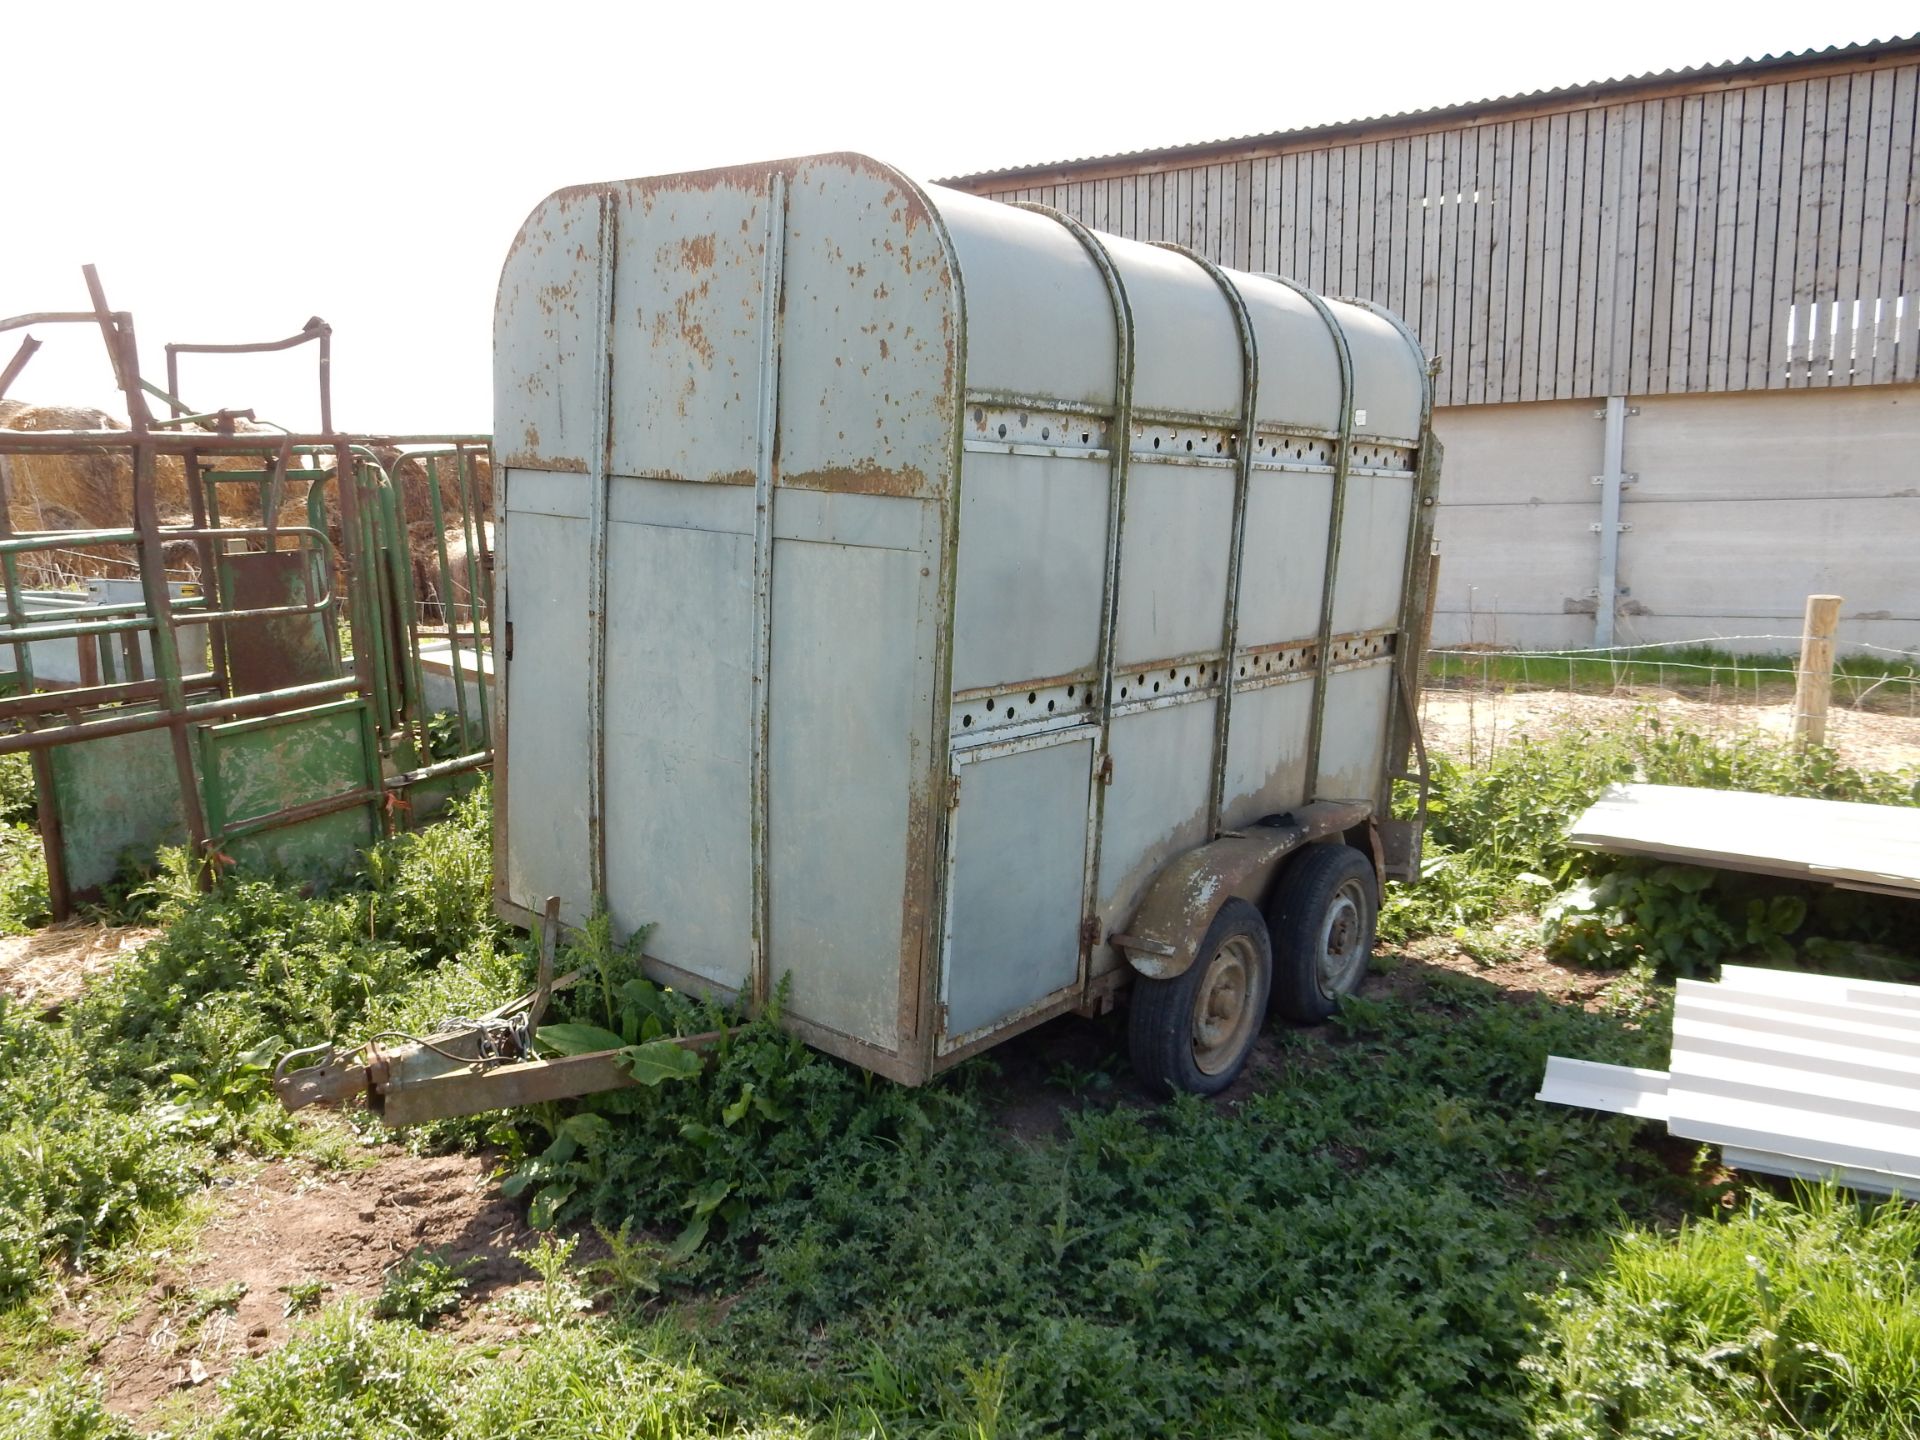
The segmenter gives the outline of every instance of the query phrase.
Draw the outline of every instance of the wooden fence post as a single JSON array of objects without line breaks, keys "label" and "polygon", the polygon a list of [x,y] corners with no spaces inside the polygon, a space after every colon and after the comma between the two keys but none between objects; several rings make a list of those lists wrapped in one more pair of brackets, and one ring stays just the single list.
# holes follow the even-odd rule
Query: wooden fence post
[{"label": "wooden fence post", "polygon": [[1807,597],[1799,664],[1796,679],[1793,737],[1796,744],[1824,744],[1831,687],[1835,633],[1843,597],[1828,595],[1816,595]]}]

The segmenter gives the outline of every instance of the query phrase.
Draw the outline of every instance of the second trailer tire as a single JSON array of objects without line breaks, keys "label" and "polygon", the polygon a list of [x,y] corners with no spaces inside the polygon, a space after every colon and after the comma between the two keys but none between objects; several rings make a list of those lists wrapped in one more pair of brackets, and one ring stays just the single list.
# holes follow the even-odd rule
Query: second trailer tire
[{"label": "second trailer tire", "polygon": [[1309,846],[1283,870],[1270,901],[1268,916],[1275,962],[1274,1002],[1282,1015],[1295,1022],[1320,1023],[1337,1012],[1341,998],[1355,992],[1366,975],[1374,944],[1377,913],[1377,880],[1371,863],[1364,854],[1344,844],[1322,843]]},{"label": "second trailer tire", "polygon": [[1183,974],[1169,979],[1135,979],[1129,1017],[1130,1054],[1137,1073],[1150,1092],[1162,1095],[1173,1089],[1207,1096],[1223,1090],[1240,1075],[1263,1024],[1272,984],[1273,953],[1265,920],[1251,902],[1237,898],[1226,901],[1217,913],[1192,964]]}]

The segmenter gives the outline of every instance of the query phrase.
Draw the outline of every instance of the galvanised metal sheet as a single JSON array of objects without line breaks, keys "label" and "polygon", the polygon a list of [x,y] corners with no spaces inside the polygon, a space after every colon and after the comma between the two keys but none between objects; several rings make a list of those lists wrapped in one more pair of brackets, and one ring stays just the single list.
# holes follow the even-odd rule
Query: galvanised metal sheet
[{"label": "galvanised metal sheet", "polygon": [[1379,662],[1334,672],[1328,680],[1327,712],[1329,717],[1323,740],[1320,781],[1314,799],[1367,799],[1379,794],[1387,728],[1394,700],[1392,664]]},{"label": "galvanised metal sheet", "polygon": [[1240,288],[1246,305],[1259,359],[1255,414],[1262,426],[1337,434],[1341,418],[1340,370],[1333,336],[1319,313],[1305,297],[1292,290],[1269,284],[1243,284]]},{"label": "galvanised metal sheet", "polygon": [[960,800],[950,830],[952,865],[948,898],[950,922],[942,979],[943,1039],[965,1037],[1075,984],[1079,968],[1081,903],[1087,838],[1086,818],[1096,733],[1084,725],[1037,749],[991,750],[956,766]]},{"label": "galvanised metal sheet", "polygon": [[[752,946],[752,854],[749,794],[750,728],[740,720],[753,706],[751,675],[741,665],[716,662],[716,657],[746,654],[751,647],[753,545],[749,504],[744,533],[680,524],[702,509],[710,525],[725,519],[724,507],[697,501],[751,499],[750,492],[734,487],[616,480],[609,543],[606,742],[608,904],[618,935],[654,923],[646,951],[669,965],[729,990],[745,989]],[[667,523],[637,523],[651,513]]]},{"label": "galvanised metal sheet", "polygon": [[928,588],[918,552],[780,539],[774,545],[768,886],[770,893],[773,979],[792,974],[791,1014],[887,1051],[899,1045],[904,963],[903,937],[908,884],[910,800],[916,769],[925,765],[931,673],[915,654],[915,615]]},{"label": "galvanised metal sheet", "polygon": [[1102,622],[1110,478],[1104,450],[1092,459],[969,452],[964,457],[961,485],[954,622],[953,688],[959,690],[1092,672],[1097,665]]},{"label": "galvanised metal sheet", "polygon": [[1107,786],[1102,829],[1097,909],[1102,936],[1125,928],[1143,891],[1168,859],[1209,839],[1208,818],[1211,790],[1211,756],[1218,701],[1197,699],[1114,716],[1108,742],[1113,762],[1112,783]]},{"label": "galvanised metal sheet", "polygon": [[1235,693],[1228,747],[1222,813],[1223,825],[1238,830],[1268,815],[1282,813],[1312,798],[1306,794],[1306,774],[1314,688],[1310,676]]},{"label": "galvanised metal sheet", "polygon": [[1136,454],[1129,476],[1125,520],[1122,528],[1115,645],[1117,669],[1152,661],[1220,651],[1223,634],[1227,555],[1233,526],[1235,474],[1230,464],[1190,464],[1150,461]]},{"label": "galvanised metal sheet", "polygon": [[1354,434],[1387,438],[1418,445],[1423,415],[1424,367],[1393,322],[1365,308],[1331,299],[1327,303],[1345,335],[1353,368]]},{"label": "galvanised metal sheet", "polygon": [[1104,235],[1100,237],[1124,286],[1136,333],[1133,402],[1135,410],[1218,416],[1231,420],[1239,412],[1242,383],[1242,361],[1233,313],[1216,282],[1190,259],[1165,249]]},{"label": "galvanised metal sheet", "polygon": [[1346,491],[1331,630],[1337,635],[1394,628],[1399,616],[1416,481],[1412,473],[1350,473]]},{"label": "galvanised metal sheet", "polygon": [[1046,397],[1104,407],[1113,403],[1116,337],[1105,284],[1087,252],[1068,230],[1044,216],[935,187],[928,191],[939,207],[970,290],[993,301],[969,312],[966,339],[966,381],[969,391]]},{"label": "galvanised metal sheet", "polygon": [[1314,472],[1272,470],[1256,465],[1250,478],[1245,518],[1245,554],[1240,574],[1239,641],[1242,648],[1311,639],[1318,633],[1323,596],[1327,536],[1334,483],[1330,470]]},{"label": "galvanised metal sheet", "polygon": [[587,858],[586,567],[585,476],[513,470],[506,471],[504,536],[511,657],[506,668],[512,721],[505,739],[506,802],[512,834],[505,858],[508,893],[536,912],[547,895],[560,895],[564,921],[582,924],[592,910]]}]

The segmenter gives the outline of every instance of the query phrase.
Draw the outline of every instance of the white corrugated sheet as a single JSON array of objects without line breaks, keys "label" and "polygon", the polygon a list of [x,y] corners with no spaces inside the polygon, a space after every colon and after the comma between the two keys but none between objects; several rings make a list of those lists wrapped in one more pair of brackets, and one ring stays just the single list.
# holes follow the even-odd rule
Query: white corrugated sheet
[{"label": "white corrugated sheet", "polygon": [[1832,1177],[1862,1190],[1920,1192],[1920,987],[1727,965],[1718,984],[1681,980],[1677,985],[1670,1070],[1663,1073],[1550,1056],[1539,1100],[1666,1121],[1673,1136],[1721,1145],[1728,1164],[1752,1170],[1808,1178]]},{"label": "white corrugated sheet", "polygon": [[1576,846],[1614,853],[1645,855],[1707,866],[1828,882],[1841,887],[1920,897],[1920,807],[1892,806],[1671,786],[1627,784],[1611,786],[1574,824],[1567,839]]}]

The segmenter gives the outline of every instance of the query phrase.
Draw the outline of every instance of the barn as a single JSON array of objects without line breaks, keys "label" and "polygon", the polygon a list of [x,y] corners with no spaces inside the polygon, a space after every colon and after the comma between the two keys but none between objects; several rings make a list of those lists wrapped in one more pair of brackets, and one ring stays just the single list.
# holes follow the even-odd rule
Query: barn
[{"label": "barn", "polygon": [[1435,643],[1550,649],[1725,638],[1729,649],[1788,649],[1809,593],[1844,595],[1841,642],[1920,651],[1920,151],[1915,134],[1920,35],[1647,75],[1307,129],[981,172],[941,183],[997,199],[1051,206],[1110,233],[1186,247],[1228,267],[1287,275],[1328,294],[1369,298],[1399,312],[1438,361],[1435,428],[1446,445]]}]

